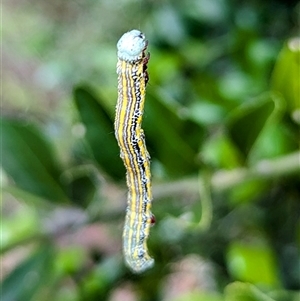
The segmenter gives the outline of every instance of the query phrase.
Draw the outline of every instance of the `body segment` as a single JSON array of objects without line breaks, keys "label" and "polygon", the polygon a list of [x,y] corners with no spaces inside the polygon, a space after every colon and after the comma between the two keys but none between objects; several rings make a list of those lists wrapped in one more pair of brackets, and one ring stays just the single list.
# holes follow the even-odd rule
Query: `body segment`
[{"label": "body segment", "polygon": [[137,30],[132,30],[122,36],[117,45],[118,49],[118,61],[117,65],[118,83],[118,98],[116,110],[115,127],[115,133],[120,149],[120,155],[126,168],[126,178],[128,189],[127,207],[123,235],[123,251],[126,264],[135,272],[141,272],[153,266],[154,260],[149,256],[146,244],[153,218],[152,214],[150,210],[151,206],[152,198],[151,188],[150,157],[146,148],[144,133],[141,127],[145,99],[146,85],[148,80],[147,65],[149,58],[149,54],[146,54],[147,42],[143,34]]}]

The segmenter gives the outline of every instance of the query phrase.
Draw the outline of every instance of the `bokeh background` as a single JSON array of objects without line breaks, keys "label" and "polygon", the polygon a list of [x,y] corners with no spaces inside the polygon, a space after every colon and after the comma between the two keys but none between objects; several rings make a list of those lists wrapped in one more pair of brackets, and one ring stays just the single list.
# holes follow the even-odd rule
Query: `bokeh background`
[{"label": "bokeh background", "polygon": [[[295,301],[300,299],[300,177],[299,129],[300,119],[300,46],[299,29],[300,7],[298,1],[176,0],[81,0],[67,1],[10,0],[2,3],[1,204],[1,301],[31,300],[80,301],[106,300],[111,301],[264,301]],[[121,253],[121,240],[126,200],[125,172],[113,132],[114,111],[117,97],[116,56],[116,43],[123,33],[134,28],[142,30],[148,39],[151,58],[148,65],[150,78],[143,124],[151,160],[154,199],[153,210],[157,221],[150,234],[149,249],[156,262],[155,267],[141,275],[133,275],[124,265]]]}]

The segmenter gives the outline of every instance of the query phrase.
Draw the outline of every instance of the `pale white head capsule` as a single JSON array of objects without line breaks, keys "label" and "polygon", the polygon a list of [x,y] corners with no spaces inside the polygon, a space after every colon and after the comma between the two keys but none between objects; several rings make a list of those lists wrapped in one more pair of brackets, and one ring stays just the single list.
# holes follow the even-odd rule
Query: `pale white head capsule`
[{"label": "pale white head capsule", "polygon": [[117,52],[118,56],[119,59],[131,62],[141,59],[143,57],[143,53],[146,48],[148,43],[144,35],[141,31],[137,30],[132,30],[130,31],[125,33],[119,40],[117,44],[118,54]]}]

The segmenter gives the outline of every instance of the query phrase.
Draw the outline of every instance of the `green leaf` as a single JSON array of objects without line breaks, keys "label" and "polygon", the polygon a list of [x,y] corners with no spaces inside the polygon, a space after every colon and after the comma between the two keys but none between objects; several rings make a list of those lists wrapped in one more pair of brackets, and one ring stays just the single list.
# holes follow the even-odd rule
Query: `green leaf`
[{"label": "green leaf", "polygon": [[72,199],[74,203],[84,208],[86,208],[92,199],[96,191],[96,189],[95,185],[90,177],[82,175],[81,177],[77,177],[73,179],[71,183],[69,184],[70,194]]},{"label": "green leaf", "polygon": [[113,178],[118,180],[125,178],[125,169],[119,155],[119,149],[114,134],[113,122],[103,107],[98,101],[95,95],[87,87],[79,86],[74,89],[74,100],[82,121],[86,128],[86,133],[85,138],[91,149],[93,157],[104,171]]},{"label": "green leaf", "polygon": [[113,288],[115,288],[116,284],[120,279],[123,272],[122,269],[122,258],[119,256],[112,256],[101,261],[85,278],[82,284],[81,289],[81,300],[106,300],[107,292]]},{"label": "green leaf", "polygon": [[257,200],[258,196],[260,195],[269,188],[269,185],[260,179],[252,179],[248,181],[247,182],[236,185],[233,189],[229,191],[228,200],[229,202],[235,206],[239,205],[240,203],[244,203],[251,202]]},{"label": "green leaf", "polygon": [[299,301],[300,299],[300,291],[298,290],[296,291],[280,289],[281,290],[278,290],[270,292],[269,296],[273,298],[274,300],[279,301]]},{"label": "green leaf", "polygon": [[35,208],[40,208],[48,210],[52,210],[54,204],[49,202],[47,203],[43,202],[44,200],[43,198],[29,192],[18,187],[14,185],[3,185],[5,186],[1,187],[3,193],[8,193],[12,195],[15,199],[22,200]]},{"label": "green leaf", "polygon": [[207,139],[204,144],[201,151],[201,155],[202,159],[206,164],[210,164],[214,167],[219,168],[231,169],[242,165],[242,157],[238,150],[237,150],[235,146],[230,139],[223,134],[219,134]]},{"label": "green leaf", "polygon": [[227,121],[227,125],[230,137],[243,154],[244,154],[246,158],[256,140],[259,135],[264,127],[267,121],[275,109],[275,101],[274,97],[270,94],[266,94],[261,97],[256,98],[249,102],[243,104],[238,107],[232,112]]},{"label": "green leaf", "polygon": [[39,130],[32,124],[14,120],[2,119],[2,132],[1,163],[3,168],[6,172],[13,180],[18,187],[31,193],[52,201],[59,202],[67,202],[67,198],[62,185],[59,180],[62,171],[57,167],[59,166],[51,150],[48,142]]},{"label": "green leaf", "polygon": [[285,100],[287,105],[287,109],[292,113],[295,109],[300,109],[300,79],[299,81],[300,73],[300,38],[291,38],[284,46],[280,53],[273,71],[271,84],[274,91],[280,92],[283,96]]},{"label": "green leaf", "polygon": [[[0,250],[1,254],[5,253],[14,247],[18,246],[24,243],[29,239],[35,236],[37,236],[40,230],[39,216],[35,207],[33,206],[25,206],[20,210],[9,214],[9,217],[5,215],[1,222]],[[6,206],[11,206],[8,198],[6,193],[4,191],[3,209]]]},{"label": "green leaf", "polygon": [[188,119],[181,119],[172,107],[165,104],[160,95],[151,93],[154,91],[149,91],[145,104],[145,110],[143,123],[148,149],[152,158],[157,158],[163,165],[168,174],[174,176],[178,176],[197,171],[199,166],[196,163],[196,155],[204,134],[204,130],[195,122]]},{"label": "green leaf", "polygon": [[69,246],[65,247],[58,252],[56,257],[55,266],[56,273],[63,276],[73,274],[79,271],[84,267],[84,263],[86,259],[87,256],[86,251],[83,246],[77,246],[71,245],[73,246]]},{"label": "green leaf", "polygon": [[32,256],[25,260],[12,271],[3,281],[1,285],[1,301],[15,301],[32,300],[32,298],[44,284],[45,286],[51,275],[51,269],[53,261],[53,250],[47,245],[40,249]]},{"label": "green leaf", "polygon": [[293,129],[289,124],[277,123],[272,123],[265,127],[254,146],[249,155],[249,162],[258,162],[258,160],[275,158],[280,156],[288,154],[299,149],[298,132]]},{"label": "green leaf", "polygon": [[248,283],[236,282],[229,284],[225,289],[225,300],[228,301],[274,301],[276,300],[272,298],[262,292],[255,287],[255,286]]},{"label": "green leaf", "polygon": [[278,273],[274,255],[273,250],[269,248],[266,244],[254,244],[246,243],[234,242],[230,244],[229,249],[227,253],[227,263],[229,271],[232,277],[239,280],[246,281],[253,283],[268,285],[276,285],[278,282],[278,278],[275,276],[279,274]]}]

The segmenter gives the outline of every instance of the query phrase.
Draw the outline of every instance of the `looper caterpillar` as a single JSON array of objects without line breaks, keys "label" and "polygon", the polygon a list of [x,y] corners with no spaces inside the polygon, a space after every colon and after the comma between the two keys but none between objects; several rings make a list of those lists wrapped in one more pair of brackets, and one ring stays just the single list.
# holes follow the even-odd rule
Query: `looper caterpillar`
[{"label": "looper caterpillar", "polygon": [[145,99],[146,85],[149,79],[147,69],[147,65],[150,56],[146,51],[148,43],[143,33],[138,30],[133,30],[124,34],[117,43],[118,57],[117,67],[118,81],[118,99],[116,108],[115,127],[115,134],[120,150],[120,155],[126,168],[126,178],[128,189],[128,195],[125,222],[123,233],[123,251],[126,263],[133,272],[139,273],[144,271],[154,265],[154,260],[148,253],[146,241],[149,235],[151,224],[154,224],[155,220],[150,210],[152,201],[150,165],[150,157],[146,148],[144,133],[141,127]]}]

